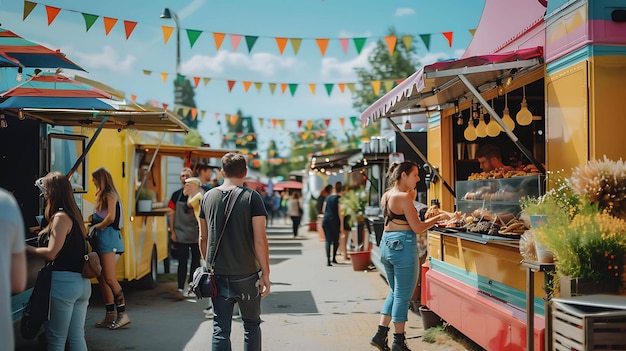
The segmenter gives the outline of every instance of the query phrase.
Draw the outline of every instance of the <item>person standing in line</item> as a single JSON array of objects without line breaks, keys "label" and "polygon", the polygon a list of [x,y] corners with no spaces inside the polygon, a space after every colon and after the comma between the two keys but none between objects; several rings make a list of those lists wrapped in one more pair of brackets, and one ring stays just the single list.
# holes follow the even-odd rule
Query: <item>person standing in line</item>
[{"label": "person standing in line", "polygon": [[[188,196],[184,194],[184,188],[186,179],[192,178],[192,171],[188,168],[183,168],[180,173],[180,179],[183,187],[173,193],[167,206],[172,210],[169,215],[170,235],[171,240],[176,250],[178,262],[177,279],[178,288],[175,292],[175,297],[180,300],[190,297],[188,290],[183,290],[189,273],[189,283],[193,280],[193,273],[196,268],[200,266],[200,254],[198,240],[199,227],[193,207],[188,205]],[[188,264],[190,252],[191,252],[191,262],[188,273]]]},{"label": "person standing in line", "polygon": [[92,215],[92,228],[95,232],[95,246],[92,240],[92,246],[99,256],[103,270],[98,280],[106,311],[104,319],[94,325],[99,328],[119,329],[131,323],[125,308],[125,300],[122,288],[117,279],[116,272],[116,264],[119,257],[124,251],[124,243],[121,235],[122,211],[119,194],[116,188],[111,173],[101,166],[92,173],[93,182],[96,188],[95,211]]},{"label": "person standing in line", "polygon": [[323,214],[323,209],[326,197],[328,197],[331,193],[333,188],[332,185],[328,184],[321,191],[317,199],[316,204],[316,210],[319,216]]},{"label": "person standing in line", "polygon": [[409,303],[416,285],[419,268],[418,241],[417,235],[432,227],[439,221],[450,218],[445,212],[421,222],[414,204],[412,194],[408,192],[415,187],[419,180],[418,167],[416,163],[411,160],[392,164],[389,169],[389,190],[385,192],[381,198],[381,203],[385,220],[384,230],[380,245],[380,255],[389,283],[390,291],[383,305],[377,333],[372,338],[370,344],[381,350],[389,350],[387,343],[387,338],[390,322],[394,323],[394,339],[391,350],[396,351],[408,350],[405,339],[405,325],[408,318]]},{"label": "person standing in line", "polygon": [[[244,351],[261,351],[261,340],[260,317],[261,299],[270,293],[270,280],[269,251],[266,233],[266,210],[261,195],[252,189],[242,187],[247,173],[246,157],[238,153],[228,153],[221,158],[222,167],[221,172],[224,178],[223,184],[212,189],[203,196],[200,217],[200,243],[203,255],[207,254],[207,247],[211,248],[205,260],[210,263],[214,258],[214,270],[218,288],[218,296],[211,298],[214,310],[212,351],[230,351],[232,347],[230,338],[234,305],[238,305],[242,317],[244,332]],[[230,194],[238,188],[243,190],[235,200],[230,217],[225,224],[225,211]]]},{"label": "person standing in line", "polygon": [[202,163],[197,166],[198,179],[199,179],[201,183],[200,185],[204,192],[208,191],[209,190],[213,187],[211,183],[212,169],[206,164]]},{"label": "person standing in line", "polygon": [[[340,195],[342,191],[343,186],[341,182],[336,182],[332,194],[327,197],[324,202],[323,211],[322,227],[325,235],[325,245],[327,260],[327,266],[332,266],[332,263],[338,263],[336,257],[339,246],[339,239],[340,231],[343,226],[343,217],[341,214],[341,210],[339,202]],[[332,247],[332,262],[331,259],[331,245]]]},{"label": "person standing in line", "polygon": [[0,187],[0,228],[2,228],[2,234],[0,234],[0,339],[7,350],[13,350],[15,341],[12,328],[11,303],[11,294],[16,294],[21,292],[25,289],[26,283],[26,262],[25,245],[24,226],[20,209],[13,195]]},{"label": "person standing in line", "polygon": [[298,230],[301,222],[302,214],[302,206],[300,198],[300,192],[293,192],[291,196],[287,202],[287,206],[286,215],[290,216],[292,222],[293,238],[296,238],[298,235]]},{"label": "person standing in line", "polygon": [[82,215],[74,199],[74,194],[69,180],[62,174],[58,172],[52,172],[44,177],[37,180],[36,184],[43,192],[43,196],[47,203],[44,216],[48,223],[39,235],[47,235],[49,239],[47,247],[26,246],[26,252],[40,257],[48,262],[53,261],[50,295],[50,318],[44,325],[48,351],[64,351],[67,343],[71,351],[87,351],[84,329],[88,305],[91,292],[91,286],[90,281],[82,276],[82,270],[85,263],[84,259],[85,241],[87,237]]}]

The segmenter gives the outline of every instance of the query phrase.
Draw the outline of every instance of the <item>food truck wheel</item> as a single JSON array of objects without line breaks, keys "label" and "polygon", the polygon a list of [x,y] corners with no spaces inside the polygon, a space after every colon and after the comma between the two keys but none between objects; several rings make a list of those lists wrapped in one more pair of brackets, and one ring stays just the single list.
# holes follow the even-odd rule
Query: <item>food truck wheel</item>
[{"label": "food truck wheel", "polygon": [[139,281],[141,287],[145,289],[153,289],[156,287],[158,278],[157,269],[157,258],[156,249],[157,248],[153,247],[150,264],[150,271],[143,277]]}]

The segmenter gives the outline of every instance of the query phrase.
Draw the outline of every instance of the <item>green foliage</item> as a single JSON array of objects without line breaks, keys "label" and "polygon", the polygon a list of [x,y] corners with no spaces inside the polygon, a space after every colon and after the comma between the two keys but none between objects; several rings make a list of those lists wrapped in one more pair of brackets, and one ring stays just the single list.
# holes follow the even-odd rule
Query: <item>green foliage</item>
[{"label": "green foliage", "polygon": [[203,140],[197,129],[190,129],[188,133],[184,136],[184,144],[190,146],[198,146],[198,147],[203,145]]},{"label": "green foliage", "polygon": [[317,201],[315,199],[311,199],[309,202],[309,210],[308,208],[309,216],[309,222],[316,222],[317,220],[318,215],[317,211],[316,206]]},{"label": "green foliage", "polygon": [[350,226],[354,225],[356,220],[364,215],[365,207],[368,205],[367,194],[363,186],[349,190],[342,195],[339,200],[340,207],[342,210],[344,216],[349,216]]}]

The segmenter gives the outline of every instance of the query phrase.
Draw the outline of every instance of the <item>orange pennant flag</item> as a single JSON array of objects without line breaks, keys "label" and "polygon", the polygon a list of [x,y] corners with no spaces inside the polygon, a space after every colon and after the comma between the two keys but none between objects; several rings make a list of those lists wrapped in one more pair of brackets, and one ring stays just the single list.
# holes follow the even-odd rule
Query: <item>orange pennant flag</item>
[{"label": "orange pennant flag", "polygon": [[168,106],[168,104],[164,103],[162,103],[162,108],[163,106],[164,110],[167,110]]},{"label": "orange pennant flag", "polygon": [[341,93],[344,93],[345,89],[345,83],[339,83],[337,84],[339,88]]},{"label": "orange pennant flag", "polygon": [[132,94],[130,95],[131,99],[132,102],[136,102],[136,100],[137,96],[134,94]]},{"label": "orange pennant flag", "polygon": [[55,19],[59,13],[61,9],[59,8],[54,7],[46,5],[45,7],[47,15],[48,21],[48,26],[52,25],[51,24]]},{"label": "orange pennant flag", "polygon": [[225,34],[223,33],[214,32],[213,35],[215,43],[216,49],[217,50],[219,50],[225,38]]},{"label": "orange pennant flag", "polygon": [[397,40],[397,37],[395,36],[385,36],[384,39],[386,43],[390,55],[394,55],[392,54],[394,53]]},{"label": "orange pennant flag", "polygon": [[313,96],[314,94],[315,96],[316,84],[312,83],[311,83],[309,84],[308,85],[310,90]]},{"label": "orange pennant flag", "polygon": [[229,88],[229,92],[232,92],[232,90],[236,82],[237,81],[232,80],[228,80],[227,83]]},{"label": "orange pennant flag", "polygon": [[124,25],[126,37],[126,39],[127,41],[135,28],[137,24],[137,22],[130,21],[124,20]]},{"label": "orange pennant flag", "polygon": [[164,44],[167,44],[171,35],[172,34],[174,29],[173,27],[165,26],[161,26],[162,31],[164,40]]},{"label": "orange pennant flag", "polygon": [[239,117],[238,115],[232,115],[231,118],[231,125],[236,125],[237,122]]},{"label": "orange pennant flag", "polygon": [[197,117],[197,108],[193,107],[191,108],[192,118],[194,121]]},{"label": "orange pennant flag", "polygon": [[381,81],[379,80],[374,80],[376,81],[371,81],[371,84],[373,88],[374,92],[375,95],[378,96],[380,92],[381,85]]},{"label": "orange pennant flag", "polygon": [[200,80],[200,77],[198,77],[194,76],[193,79],[194,83],[194,87],[197,88],[199,84]]},{"label": "orange pennant flag", "polygon": [[325,56],[326,50],[328,45],[329,39],[325,38],[317,38],[315,40],[319,48],[322,55],[323,56]]},{"label": "orange pennant flag", "polygon": [[449,45],[450,49],[452,47],[453,37],[453,32],[443,32],[444,37],[448,40]]},{"label": "orange pennant flag", "polygon": [[167,82],[166,81],[168,76],[168,73],[166,72],[162,72],[160,73],[163,83]]},{"label": "orange pennant flag", "polygon": [[342,127],[344,127],[345,119],[344,117],[340,117],[339,120],[340,123]]},{"label": "orange pennant flag", "polygon": [[281,92],[284,94],[288,85],[287,83],[281,83]]},{"label": "orange pennant flag", "polygon": [[246,92],[247,93],[252,83],[253,82],[247,81],[243,81],[242,84],[243,84],[244,92]]},{"label": "orange pennant flag", "polygon": [[277,119],[272,119],[271,121],[274,128],[276,128],[278,121]]},{"label": "orange pennant flag", "polygon": [[105,35],[107,35],[108,36],[110,32],[116,24],[118,20],[119,19],[107,17],[103,17],[104,24],[105,30]]},{"label": "orange pennant flag", "polygon": [[288,38],[280,38],[276,37],[275,40],[278,47],[279,51],[281,55],[284,53],[284,50],[288,41]]},{"label": "orange pennant flag", "polygon": [[307,129],[310,129],[308,130],[312,129],[313,123],[313,121],[311,120],[307,120]]}]

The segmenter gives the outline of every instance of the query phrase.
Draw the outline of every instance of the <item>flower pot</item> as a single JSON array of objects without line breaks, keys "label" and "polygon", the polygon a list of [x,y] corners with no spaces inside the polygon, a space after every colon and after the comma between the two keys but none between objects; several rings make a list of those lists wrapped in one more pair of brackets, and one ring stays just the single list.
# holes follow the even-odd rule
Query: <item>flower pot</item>
[{"label": "flower pot", "polygon": [[148,212],[152,211],[152,200],[138,200],[137,203],[137,211],[140,212]]},{"label": "flower pot", "polygon": [[308,225],[308,230],[311,231],[317,231],[317,222],[309,222]]},{"label": "flower pot", "polygon": [[614,279],[603,281],[598,283],[589,278],[574,278],[567,276],[563,276],[559,278],[560,290],[560,296],[563,298],[574,296],[598,294],[606,294],[617,295],[619,292],[620,280]]},{"label": "flower pot", "polygon": [[418,309],[422,320],[424,330],[426,330],[443,324],[443,322],[440,317],[426,306],[421,305]]},{"label": "flower pot", "polygon": [[351,252],[350,255],[350,260],[352,263],[354,272],[355,271],[361,271],[365,270],[369,267],[371,258],[370,251],[359,251],[355,252]]}]

